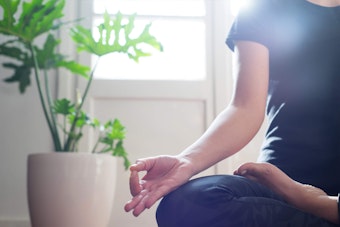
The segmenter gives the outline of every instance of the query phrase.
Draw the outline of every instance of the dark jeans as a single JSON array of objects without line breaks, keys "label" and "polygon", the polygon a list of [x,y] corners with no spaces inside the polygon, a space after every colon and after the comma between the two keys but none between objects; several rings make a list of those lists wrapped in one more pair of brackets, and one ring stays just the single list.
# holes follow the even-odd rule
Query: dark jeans
[{"label": "dark jeans", "polygon": [[307,226],[324,227],[337,226],[317,217],[303,212],[289,205],[279,196],[267,188],[257,183],[243,177],[228,175],[216,175],[195,179],[190,181],[176,190],[165,196],[159,205],[156,215],[159,227],[246,227],[298,227]]}]

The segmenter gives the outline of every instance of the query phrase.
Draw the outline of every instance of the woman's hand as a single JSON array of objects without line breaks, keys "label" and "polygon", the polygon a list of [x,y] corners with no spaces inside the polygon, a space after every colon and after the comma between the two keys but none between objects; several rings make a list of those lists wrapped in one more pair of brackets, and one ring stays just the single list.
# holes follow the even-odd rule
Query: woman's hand
[{"label": "woman's hand", "polygon": [[337,196],[329,196],[322,190],[313,186],[299,183],[295,181],[274,165],[267,163],[245,163],[238,168],[234,173],[236,175],[240,175],[260,183],[266,186],[280,195],[289,203],[301,210],[316,215],[334,223],[339,223],[339,219],[337,209]]},{"label": "woman's hand", "polygon": [[[192,177],[191,163],[187,159],[176,156],[159,156],[139,160],[133,165],[130,168],[131,173],[130,178],[130,190],[133,198],[125,204],[125,211],[129,212],[129,211],[133,210],[133,215],[137,216],[143,212],[144,210],[149,208],[156,203],[156,201],[186,182]],[[144,171],[146,171],[145,175],[140,181],[139,177],[139,173]]]},{"label": "woman's hand", "polygon": [[287,200],[292,199],[292,198],[298,189],[302,185],[295,181],[285,174],[285,173],[275,166],[269,163],[245,163],[238,168],[234,173],[236,175],[240,175],[257,182],[261,183],[285,198]]}]

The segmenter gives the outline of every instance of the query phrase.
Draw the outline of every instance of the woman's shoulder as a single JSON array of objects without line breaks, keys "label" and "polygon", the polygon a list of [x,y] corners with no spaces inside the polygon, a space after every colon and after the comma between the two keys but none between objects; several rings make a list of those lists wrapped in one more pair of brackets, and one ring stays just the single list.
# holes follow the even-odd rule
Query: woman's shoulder
[{"label": "woman's shoulder", "polygon": [[298,13],[303,5],[304,1],[308,1],[306,0],[248,0],[249,4],[249,9],[255,13],[260,14],[265,14],[269,16],[271,16],[275,18],[279,16],[287,16],[292,14],[290,13]]},{"label": "woman's shoulder", "polygon": [[268,8],[281,9],[279,8],[283,9],[287,7],[295,7],[301,3],[302,2],[308,0],[248,0],[249,4],[254,6],[255,7]]},{"label": "woman's shoulder", "polygon": [[247,11],[251,10],[254,11],[259,11],[257,10],[264,11],[272,11],[283,10],[294,5],[301,0],[247,0],[243,8]]}]

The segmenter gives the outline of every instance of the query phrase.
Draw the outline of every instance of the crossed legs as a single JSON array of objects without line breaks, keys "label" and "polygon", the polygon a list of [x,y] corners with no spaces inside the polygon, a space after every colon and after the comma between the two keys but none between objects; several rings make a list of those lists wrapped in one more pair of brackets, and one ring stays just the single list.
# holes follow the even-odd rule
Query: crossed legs
[{"label": "crossed legs", "polygon": [[253,180],[248,179],[242,176],[224,175],[215,175],[192,180],[182,186],[164,197],[159,206],[156,214],[159,227],[239,227],[245,226],[254,227],[306,226],[315,226],[320,227],[325,226],[336,226],[329,222],[308,213],[303,212],[285,202],[282,197],[265,186]]}]

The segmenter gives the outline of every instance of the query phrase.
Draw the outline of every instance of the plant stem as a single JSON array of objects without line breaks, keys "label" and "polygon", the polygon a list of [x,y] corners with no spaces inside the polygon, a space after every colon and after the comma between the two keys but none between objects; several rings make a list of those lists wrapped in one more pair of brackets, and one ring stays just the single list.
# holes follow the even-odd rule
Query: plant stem
[{"label": "plant stem", "polygon": [[86,98],[89,90],[91,86],[93,79],[94,73],[98,64],[99,60],[99,58],[98,58],[91,73],[86,87],[84,93],[82,97],[82,100],[79,106],[78,111],[80,111],[80,109],[81,109]]},{"label": "plant stem", "polygon": [[97,146],[99,145],[100,139],[101,138],[98,138],[91,152],[92,153],[96,153]]},{"label": "plant stem", "polygon": [[40,100],[43,111],[46,121],[47,121],[50,132],[51,133],[54,144],[56,150],[60,150],[57,146],[56,140],[57,140],[54,132],[53,127],[50,120],[45,102],[43,94],[39,77],[39,68],[38,64],[34,50],[33,45],[30,43],[28,43],[29,48],[31,53],[34,65],[34,69],[36,82],[38,90]]},{"label": "plant stem", "polygon": [[54,135],[56,140],[53,141],[57,144],[55,146],[57,150],[55,151],[59,151],[61,150],[61,146],[60,139],[56,122],[56,116],[53,111],[52,107],[53,105],[50,91],[49,86],[49,82],[46,69],[45,71],[44,69],[45,88],[45,93],[46,95],[49,108],[51,121],[52,127],[52,128],[54,131]]},{"label": "plant stem", "polygon": [[67,120],[65,115],[63,118],[63,129],[64,133],[62,134],[64,134],[63,138],[63,142],[67,141],[66,140],[67,131],[66,133],[67,130],[66,129],[66,124]]},{"label": "plant stem", "polygon": [[[75,131],[76,124],[79,118],[79,114],[83,105],[84,102],[87,96],[88,92],[93,80],[94,73],[99,61],[99,58],[98,58],[88,80],[85,90],[80,103],[79,106],[76,107],[76,113],[75,118],[71,126],[70,131],[70,135]],[[64,149],[65,151],[69,149],[71,146],[72,139],[69,135],[68,138],[64,146]]]}]

